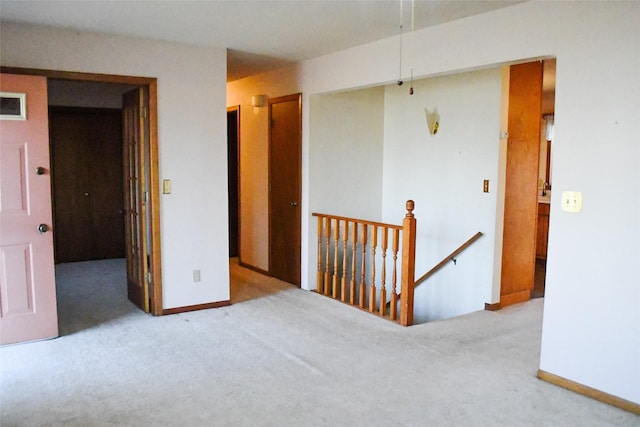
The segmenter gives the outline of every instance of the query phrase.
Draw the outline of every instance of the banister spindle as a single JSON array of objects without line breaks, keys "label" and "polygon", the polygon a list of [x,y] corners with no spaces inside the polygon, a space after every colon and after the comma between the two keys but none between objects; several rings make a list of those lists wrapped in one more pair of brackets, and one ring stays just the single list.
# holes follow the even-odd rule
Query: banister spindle
[{"label": "banister spindle", "polygon": [[414,203],[411,199],[406,202],[407,212],[403,221],[402,270],[401,299],[400,324],[404,326],[408,326],[412,325],[413,321],[415,270],[416,228],[416,220],[413,214]]},{"label": "banister spindle", "polygon": [[324,217],[318,215],[317,222],[318,245],[317,264],[318,264],[317,269],[317,293],[323,293],[323,282],[322,259],[322,247],[323,225]]},{"label": "banister spindle", "polygon": [[355,305],[356,283],[357,259],[356,255],[357,237],[357,231],[358,227],[356,221],[353,222],[351,243],[352,245],[352,266],[350,286],[350,292],[349,301],[351,305]]},{"label": "banister spindle", "polygon": [[327,216],[325,224],[325,230],[326,243],[325,241],[326,249],[325,257],[326,261],[325,267],[324,288],[324,294],[328,296],[330,292],[331,276],[331,266],[330,249],[331,227],[331,218]]},{"label": "banister spindle", "polygon": [[377,294],[376,289],[375,283],[376,273],[376,266],[375,259],[376,255],[377,239],[377,231],[378,227],[374,225],[372,228],[372,260],[371,277],[371,281],[369,297],[369,312],[375,312],[376,294]]},{"label": "banister spindle", "polygon": [[342,269],[341,292],[341,301],[345,302],[347,297],[347,272],[348,268],[347,261],[348,258],[347,253],[348,232],[349,226],[349,222],[345,220],[343,230],[343,258]]},{"label": "banister spindle", "polygon": [[380,316],[386,316],[386,258],[388,235],[388,227],[382,227],[382,241],[381,243],[382,255],[381,283],[380,293],[379,312]]},{"label": "banister spindle", "polygon": [[392,246],[393,260],[392,283],[392,291],[390,305],[390,320],[397,320],[397,302],[398,298],[397,289],[397,264],[398,252],[399,246],[400,230],[394,229]]},{"label": "banister spindle", "polygon": [[338,279],[339,260],[339,252],[338,248],[339,242],[339,228],[340,223],[339,219],[335,219],[334,236],[334,269],[332,287],[332,296],[335,300],[337,298],[338,286],[339,277]]},{"label": "banister spindle", "polygon": [[366,269],[366,252],[368,232],[368,225],[363,223],[362,226],[362,239],[361,237],[362,246],[361,279],[359,289],[359,305],[361,308],[365,308],[365,303],[366,285],[365,281]]}]

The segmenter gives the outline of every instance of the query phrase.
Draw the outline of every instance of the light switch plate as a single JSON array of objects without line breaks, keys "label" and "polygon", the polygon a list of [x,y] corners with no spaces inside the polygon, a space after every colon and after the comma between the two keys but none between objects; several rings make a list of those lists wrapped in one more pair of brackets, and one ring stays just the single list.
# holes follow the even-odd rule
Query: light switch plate
[{"label": "light switch plate", "polygon": [[562,211],[568,212],[577,213],[581,212],[582,206],[582,193],[575,191],[563,191],[561,199],[562,207],[561,205]]},{"label": "light switch plate", "polygon": [[170,194],[171,192],[171,180],[167,179],[166,179],[164,180],[163,181],[163,194]]}]

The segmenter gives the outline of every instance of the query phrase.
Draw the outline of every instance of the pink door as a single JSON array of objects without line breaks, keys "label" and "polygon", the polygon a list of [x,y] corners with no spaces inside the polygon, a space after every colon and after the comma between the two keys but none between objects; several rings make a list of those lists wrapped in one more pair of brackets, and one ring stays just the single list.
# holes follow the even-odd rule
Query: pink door
[{"label": "pink door", "polygon": [[[0,74],[0,90],[2,94],[2,104],[0,122],[0,345],[56,337],[58,332],[53,250],[48,128],[47,85],[46,78],[42,77]],[[21,103],[26,105],[21,116]]]}]

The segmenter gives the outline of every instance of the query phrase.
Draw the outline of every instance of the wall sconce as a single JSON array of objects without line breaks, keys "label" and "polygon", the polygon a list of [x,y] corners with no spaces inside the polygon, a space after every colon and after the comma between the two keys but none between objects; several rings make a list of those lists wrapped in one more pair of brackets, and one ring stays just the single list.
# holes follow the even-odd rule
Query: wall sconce
[{"label": "wall sconce", "polygon": [[439,129],[439,122],[440,118],[439,114],[435,108],[432,113],[427,109],[425,108],[426,119],[429,131],[431,135],[436,135]]},{"label": "wall sconce", "polygon": [[253,95],[251,99],[251,103],[252,107],[261,108],[259,107],[264,107],[266,104],[267,99],[267,95]]}]

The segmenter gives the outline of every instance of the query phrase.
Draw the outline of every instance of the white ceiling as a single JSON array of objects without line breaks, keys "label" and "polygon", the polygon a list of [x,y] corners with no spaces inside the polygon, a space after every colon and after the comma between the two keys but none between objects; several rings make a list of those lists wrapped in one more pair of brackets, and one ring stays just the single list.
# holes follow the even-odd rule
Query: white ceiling
[{"label": "white ceiling", "polygon": [[[229,81],[283,66],[290,63],[319,56],[399,34],[401,2],[403,9],[404,31],[411,31],[412,0],[350,0],[300,0],[278,1],[265,0],[189,1],[30,1],[0,0],[0,20],[8,22],[19,22],[115,34],[145,37],[155,39],[219,47],[228,49],[228,77]],[[516,4],[523,0],[415,0],[414,30]]]}]

